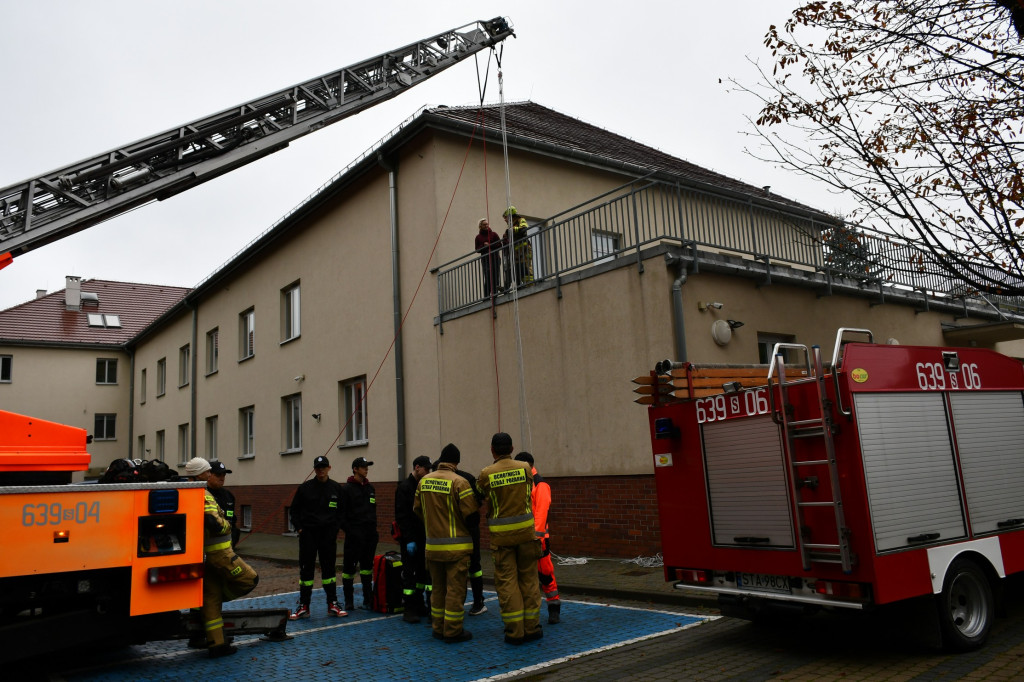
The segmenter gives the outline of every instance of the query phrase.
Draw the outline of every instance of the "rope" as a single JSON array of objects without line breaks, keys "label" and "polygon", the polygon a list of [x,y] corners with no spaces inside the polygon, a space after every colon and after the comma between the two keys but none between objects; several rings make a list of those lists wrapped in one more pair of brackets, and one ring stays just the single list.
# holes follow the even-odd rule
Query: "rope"
[{"label": "rope", "polygon": [[651,568],[663,566],[663,558],[661,552],[652,557],[647,557],[639,556],[632,559],[627,559],[623,560],[600,558],[586,557],[562,557],[552,552],[551,556],[557,560],[556,564],[560,566],[565,566],[584,565],[591,561],[614,561],[625,564],[635,564],[642,567]]}]

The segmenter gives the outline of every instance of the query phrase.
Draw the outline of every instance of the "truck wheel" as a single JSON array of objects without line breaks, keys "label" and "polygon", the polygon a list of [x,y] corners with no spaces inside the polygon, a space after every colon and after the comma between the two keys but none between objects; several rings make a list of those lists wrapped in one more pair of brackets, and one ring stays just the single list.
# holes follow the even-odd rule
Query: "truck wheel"
[{"label": "truck wheel", "polygon": [[944,644],[947,648],[956,651],[969,651],[979,648],[985,641],[989,633],[994,615],[994,601],[991,585],[982,570],[972,561],[965,559],[956,559],[947,571],[942,591],[938,597],[939,603],[938,615]]}]

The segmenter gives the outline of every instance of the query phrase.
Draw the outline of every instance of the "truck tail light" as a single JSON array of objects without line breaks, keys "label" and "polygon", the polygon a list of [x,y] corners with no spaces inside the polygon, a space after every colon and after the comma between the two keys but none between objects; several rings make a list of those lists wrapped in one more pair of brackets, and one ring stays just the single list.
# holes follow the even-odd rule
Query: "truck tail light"
[{"label": "truck tail light", "polygon": [[148,580],[149,584],[156,584],[201,579],[203,576],[203,564],[200,563],[196,564],[176,565],[150,568],[148,572]]},{"label": "truck tail light", "polygon": [[861,601],[867,599],[868,595],[864,585],[857,583],[826,581],[827,580],[817,580],[814,584],[814,591],[818,594],[828,597],[831,597]]},{"label": "truck tail light", "polygon": [[698,584],[707,584],[711,582],[712,576],[710,571],[694,569],[684,569],[679,568],[674,569],[676,579],[683,582]]}]

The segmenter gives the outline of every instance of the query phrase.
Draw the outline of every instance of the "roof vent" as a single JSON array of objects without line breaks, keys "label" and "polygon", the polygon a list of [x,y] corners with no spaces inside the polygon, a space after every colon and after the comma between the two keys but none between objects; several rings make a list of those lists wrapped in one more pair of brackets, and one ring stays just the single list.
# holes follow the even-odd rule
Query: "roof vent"
[{"label": "roof vent", "polygon": [[37,288],[35,297],[36,299],[40,299],[46,296],[47,294],[47,290],[45,289],[38,289]]},{"label": "roof vent", "polygon": [[98,293],[88,292],[81,292],[81,298],[82,304],[90,303],[94,304],[98,306],[99,302],[99,297]]}]

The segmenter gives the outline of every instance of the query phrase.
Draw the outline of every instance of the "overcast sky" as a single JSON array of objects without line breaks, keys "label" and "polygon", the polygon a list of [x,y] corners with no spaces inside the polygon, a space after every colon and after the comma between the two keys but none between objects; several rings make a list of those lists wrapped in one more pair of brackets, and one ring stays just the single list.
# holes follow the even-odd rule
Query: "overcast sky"
[{"label": "overcast sky", "polygon": [[[472,21],[502,15],[510,19],[519,37],[505,41],[503,64],[506,102],[530,100],[715,170],[827,211],[839,207],[839,199],[799,178],[745,155],[747,116],[756,116],[756,102],[728,91],[727,78],[755,79],[749,60],[771,63],[761,41],[770,24],[783,24],[798,0],[742,0],[724,4],[677,0],[663,2],[485,1],[358,3],[321,0],[74,0],[4,1],[0,6],[4,35],[0,45],[4,95],[0,115],[0,188],[16,183]],[[424,105],[470,105],[478,102],[477,70],[469,59],[390,101],[303,138],[282,151],[163,202],[148,205],[21,256],[0,273],[0,310],[34,298],[36,289],[61,290],[66,275],[193,287],[346,165]],[[493,64],[486,101],[499,99]]]}]

